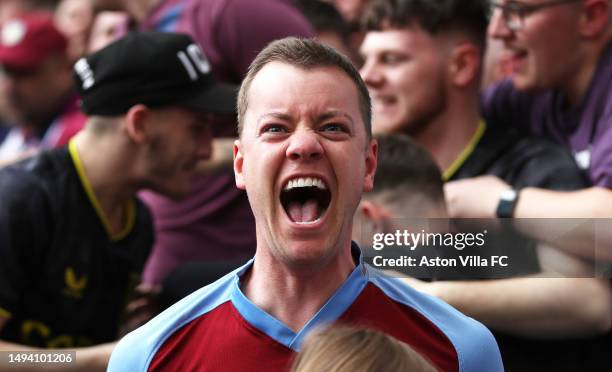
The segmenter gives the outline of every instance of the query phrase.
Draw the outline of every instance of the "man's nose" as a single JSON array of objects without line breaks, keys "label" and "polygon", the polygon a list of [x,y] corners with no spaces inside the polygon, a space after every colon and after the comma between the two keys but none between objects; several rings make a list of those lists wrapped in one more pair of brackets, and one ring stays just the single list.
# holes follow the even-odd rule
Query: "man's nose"
[{"label": "man's nose", "polygon": [[383,75],[379,70],[374,62],[368,61],[367,58],[365,62],[359,72],[362,78],[368,87],[378,87],[382,84],[383,80]]},{"label": "man's nose", "polygon": [[488,28],[488,35],[490,38],[504,40],[509,38],[513,35],[513,31],[509,28],[506,21],[503,16],[501,9],[495,9],[492,14],[490,22]]},{"label": "man's nose", "polygon": [[323,147],[321,146],[320,139],[316,132],[310,129],[301,129],[293,133],[290,139],[290,143],[286,151],[286,154],[289,159],[297,161],[310,161],[319,159],[323,154]]}]

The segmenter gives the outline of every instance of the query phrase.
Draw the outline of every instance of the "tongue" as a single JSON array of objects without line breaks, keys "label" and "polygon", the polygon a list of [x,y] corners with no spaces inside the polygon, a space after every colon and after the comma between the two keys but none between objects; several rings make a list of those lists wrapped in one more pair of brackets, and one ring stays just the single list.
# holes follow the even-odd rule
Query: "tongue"
[{"label": "tongue", "polygon": [[294,222],[303,223],[312,222],[316,220],[319,216],[318,209],[318,205],[317,201],[313,199],[308,199],[304,204],[297,202],[291,202],[288,207],[287,210],[290,217]]}]

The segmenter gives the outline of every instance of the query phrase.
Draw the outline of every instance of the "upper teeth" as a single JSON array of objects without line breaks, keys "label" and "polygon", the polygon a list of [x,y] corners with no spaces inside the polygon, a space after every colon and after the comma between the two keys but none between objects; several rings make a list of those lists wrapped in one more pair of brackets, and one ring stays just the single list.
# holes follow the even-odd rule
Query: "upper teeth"
[{"label": "upper teeth", "polygon": [[326,186],[322,180],[318,178],[307,178],[301,177],[303,178],[297,178],[289,181],[283,190],[288,190],[299,187],[316,187],[325,190]]}]

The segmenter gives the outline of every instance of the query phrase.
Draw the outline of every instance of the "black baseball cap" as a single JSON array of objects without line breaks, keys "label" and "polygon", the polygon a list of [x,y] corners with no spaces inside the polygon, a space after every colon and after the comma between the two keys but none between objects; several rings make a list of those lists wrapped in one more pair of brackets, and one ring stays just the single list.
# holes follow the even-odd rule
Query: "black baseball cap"
[{"label": "black baseball cap", "polygon": [[82,100],[82,108],[87,115],[111,116],[124,114],[134,105],[143,104],[152,108],[173,105],[183,106],[197,111],[214,113],[229,114],[236,112],[237,86],[216,82],[211,73],[209,63],[199,46],[186,34],[160,32],[133,32],[98,51],[77,61],[74,66],[74,78]]}]

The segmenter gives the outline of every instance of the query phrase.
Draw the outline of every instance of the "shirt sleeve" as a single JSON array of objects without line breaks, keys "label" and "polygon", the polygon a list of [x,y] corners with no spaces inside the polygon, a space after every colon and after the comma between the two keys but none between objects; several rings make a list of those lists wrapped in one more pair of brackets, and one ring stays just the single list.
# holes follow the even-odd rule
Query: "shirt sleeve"
[{"label": "shirt sleeve", "polygon": [[18,311],[18,306],[21,297],[28,286],[28,282],[36,278],[36,267],[40,267],[43,257],[44,242],[50,241],[49,224],[41,221],[47,217],[48,211],[43,192],[35,188],[33,183],[29,182],[25,174],[6,169],[0,173],[0,315],[10,317]]},{"label": "shirt sleeve", "polygon": [[567,149],[547,140],[539,138],[529,137],[520,141],[516,148],[516,159],[525,159],[524,163],[520,166],[515,167],[518,171],[517,178],[519,184],[514,186],[519,188],[526,187],[537,187],[551,190],[566,191],[578,190],[589,187],[591,185],[585,172],[581,171]]},{"label": "shirt sleeve", "polygon": [[594,185],[607,188],[612,189],[612,102],[609,98],[607,106],[599,119],[598,126],[602,129],[599,129],[592,146],[590,155],[591,161],[589,172],[590,177]]}]

